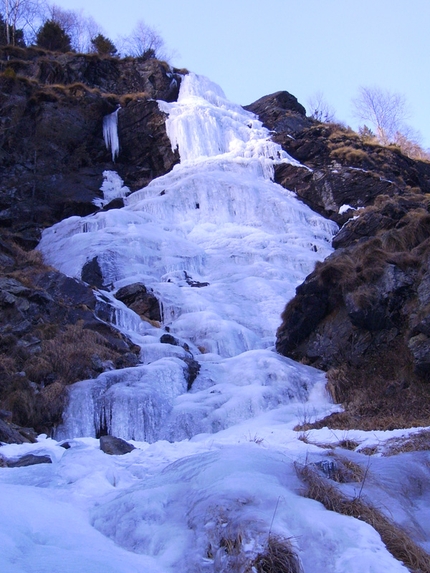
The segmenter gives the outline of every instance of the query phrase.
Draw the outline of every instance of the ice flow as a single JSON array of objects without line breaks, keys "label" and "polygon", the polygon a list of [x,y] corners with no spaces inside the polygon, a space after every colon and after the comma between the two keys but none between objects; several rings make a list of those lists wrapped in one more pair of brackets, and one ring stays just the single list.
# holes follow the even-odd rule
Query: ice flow
[{"label": "ice flow", "polygon": [[[84,217],[72,217],[45,231],[40,246],[47,262],[69,275],[80,278],[83,265],[96,256],[116,315],[121,315],[116,325],[142,347],[142,365],[130,370],[102,374],[97,380],[78,383],[71,388],[69,404],[59,436],[97,435],[106,431],[123,437],[151,441],[163,438],[173,441],[205,432],[216,432],[266,411],[307,400],[314,384],[322,384],[323,375],[275,354],[271,349],[284,305],[294,294],[295,288],[331,250],[331,240],[337,226],[313,212],[292,193],[272,181],[274,164],[285,161],[304,169],[272,140],[269,133],[255,115],[228,101],[220,88],[204,77],[188,74],[182,80],[178,101],[173,103],[159,102],[160,108],[168,114],[166,128],[173,148],[178,147],[181,161],[172,171],[127,197],[125,207]],[[162,306],[163,320],[160,329],[144,322],[114,301],[111,295],[121,286],[141,281],[156,294]],[[187,391],[187,365],[191,357],[200,363],[200,371],[191,389]],[[166,327],[179,342],[179,346],[159,343]]]}]

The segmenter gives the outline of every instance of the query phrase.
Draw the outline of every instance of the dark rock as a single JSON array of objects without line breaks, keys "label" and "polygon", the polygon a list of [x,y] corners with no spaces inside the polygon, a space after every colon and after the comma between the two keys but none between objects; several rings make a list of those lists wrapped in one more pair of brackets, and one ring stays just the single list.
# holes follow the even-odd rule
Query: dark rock
[{"label": "dark rock", "polygon": [[115,295],[115,299],[119,300],[144,319],[160,322],[161,320],[161,311],[159,302],[153,293],[148,291],[142,283],[134,283],[119,289]]},{"label": "dark rock", "polygon": [[71,444],[70,443],[66,441],[67,442],[63,442],[59,444],[60,446],[61,447],[67,450],[71,448]]},{"label": "dark rock", "polygon": [[25,467],[46,463],[52,463],[51,457],[47,455],[41,455],[27,454],[15,461],[7,461],[8,468],[12,468]]},{"label": "dark rock", "polygon": [[5,421],[3,422],[10,423],[12,420],[12,412],[10,411],[0,409],[0,420]]},{"label": "dark rock", "polygon": [[410,338],[408,342],[408,347],[411,352],[413,356],[415,369],[418,373],[427,374],[430,372],[430,338],[423,333],[417,335]]},{"label": "dark rock", "polygon": [[[430,375],[430,275],[427,271],[429,258],[430,244],[427,216],[429,204],[428,196],[415,193],[406,193],[400,196],[378,198],[378,206],[370,208],[345,226],[348,231],[339,242],[342,246],[315,269],[297,289],[295,298],[288,303],[282,316],[283,322],[278,330],[276,348],[282,354],[326,370],[341,368],[342,372],[334,392],[336,399],[343,400],[353,395],[354,381],[360,384],[378,382],[381,399],[396,399],[396,394],[389,391],[390,387],[401,387],[406,375],[413,385],[428,380]],[[398,408],[399,401],[391,407]]]},{"label": "dark rock", "polygon": [[124,440],[113,436],[106,435],[100,437],[100,449],[105,453],[112,455],[123,455],[132,451],[136,448]]},{"label": "dark rock", "polygon": [[178,150],[172,151],[171,143],[167,136],[165,126],[166,115],[160,110],[156,101],[149,101],[142,99],[137,99],[129,103],[126,107],[121,109],[118,115],[118,130],[120,145],[120,153],[116,167],[119,174],[132,191],[146,186],[153,178],[170,171],[179,160]]},{"label": "dark rock", "polygon": [[135,354],[131,352],[128,352],[119,357],[115,362],[115,367],[118,368],[127,368],[136,366],[140,363],[138,355]]},{"label": "dark rock", "polygon": [[103,118],[121,105],[119,119],[120,154],[115,167],[128,185],[134,190],[147,184],[152,179],[169,171],[179,160],[179,154],[173,151],[165,129],[165,115],[159,110],[156,100],[174,101],[177,97],[181,77],[166,64],[155,60],[100,58],[95,55],[71,55],[45,54],[41,56],[29,56],[30,50],[24,50],[18,60],[5,59],[4,50],[0,47],[0,70],[6,66],[16,68],[20,75],[12,82],[0,75],[0,103],[4,128],[0,136],[0,162],[2,173],[0,184],[0,226],[17,229],[22,221],[27,222],[25,236],[20,232],[17,240],[27,241],[24,248],[31,249],[36,246],[41,229],[71,215],[87,215],[97,210],[92,199],[99,197],[104,171],[113,167],[110,152],[105,145],[102,133]]},{"label": "dark rock", "polygon": [[[307,277],[306,281],[296,289],[296,297],[286,308],[282,316],[283,321],[283,325],[278,329],[276,347],[277,351],[282,354],[287,355],[291,352],[307,337],[312,333],[322,319],[326,316],[330,309],[330,286],[325,285],[320,283],[316,274],[314,273]],[[288,324],[288,328],[283,326]]]},{"label": "dark rock", "polygon": [[7,444],[11,443],[15,443],[19,444],[29,441],[24,439],[18,431],[12,426],[4,420],[0,419],[0,442],[7,443]]},{"label": "dark rock", "polygon": [[23,436],[25,440],[26,441],[30,443],[37,443],[38,435],[33,428],[29,428],[17,427],[18,430],[21,436]]},{"label": "dark rock", "polygon": [[104,287],[104,281],[101,269],[97,257],[93,258],[85,263],[82,269],[81,275],[81,279],[88,284],[100,289]]},{"label": "dark rock", "polygon": [[104,206],[102,210],[107,211],[113,209],[119,209],[123,207],[124,207],[124,199],[120,197],[114,199]]},{"label": "dark rock", "polygon": [[293,95],[286,91],[280,91],[275,93],[261,98],[252,104],[245,106],[245,109],[259,116],[260,120],[272,130],[275,134],[276,140],[276,133],[281,133],[288,136],[300,132],[311,125],[312,121],[306,118],[306,110]]},{"label": "dark rock", "polygon": [[206,287],[204,286],[209,286],[209,283],[207,282],[202,282],[194,280],[185,270],[184,272],[185,280],[188,285],[192,287],[199,288]]},{"label": "dark rock", "polygon": [[30,290],[26,287],[19,281],[15,279],[11,278],[0,278],[0,291],[11,294],[15,296],[25,296],[29,294]]},{"label": "dark rock", "polygon": [[305,110],[286,92],[279,92],[260,99],[245,108],[259,116],[267,128],[273,132],[272,139],[279,144],[292,156],[313,171],[287,164],[281,164],[275,167],[275,181],[294,192],[315,211],[342,224],[351,217],[353,212],[339,213],[339,208],[344,205],[349,205],[355,208],[371,205],[380,194],[397,195],[408,187],[420,187],[425,193],[430,191],[430,164],[410,159],[394,149],[380,146],[370,145],[349,129],[336,124],[324,124],[305,116]]},{"label": "dark rock", "polygon": [[195,359],[191,357],[185,357],[183,359],[187,366],[186,372],[185,373],[185,377],[187,381],[187,390],[189,391],[191,388],[193,383],[197,377],[199,373],[201,367],[199,363]]},{"label": "dark rock", "polygon": [[160,342],[166,344],[168,344],[176,346],[180,346],[180,344],[179,342],[173,335],[169,334],[163,334],[160,338]]}]

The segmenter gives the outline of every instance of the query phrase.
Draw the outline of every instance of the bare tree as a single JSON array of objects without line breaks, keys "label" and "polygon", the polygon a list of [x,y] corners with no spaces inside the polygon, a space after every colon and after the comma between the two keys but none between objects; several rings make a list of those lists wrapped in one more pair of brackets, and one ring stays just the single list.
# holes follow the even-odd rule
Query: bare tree
[{"label": "bare tree", "polygon": [[92,17],[88,17],[84,16],[83,11],[67,10],[55,4],[47,6],[47,14],[49,19],[59,24],[64,31],[70,36],[72,48],[79,52],[88,52],[91,48],[91,39],[101,32],[101,28]]},{"label": "bare tree", "polygon": [[357,118],[365,122],[369,122],[370,126],[381,143],[386,145],[395,140],[396,133],[404,131],[405,125],[405,121],[409,115],[405,95],[395,93],[376,87],[361,87],[358,96],[353,99],[354,113]]},{"label": "bare tree", "polygon": [[120,39],[120,51],[126,55],[129,55],[135,57],[154,57],[160,59],[164,59],[166,54],[162,51],[165,49],[165,43],[163,39],[155,29],[146,24],[143,20],[139,20],[132,32],[129,36]]},{"label": "bare tree", "polygon": [[16,38],[16,33],[18,29],[23,30],[26,40],[34,34],[40,23],[44,4],[44,0],[0,0],[0,12],[4,15],[4,19],[6,24],[6,29],[7,43],[14,45]]},{"label": "bare tree", "polygon": [[429,150],[424,150],[421,144],[421,133],[404,122],[409,116],[408,106],[404,95],[390,92],[377,87],[361,87],[357,98],[353,99],[354,111],[357,118],[370,123],[370,127],[366,125],[360,127],[359,132],[362,137],[369,140],[373,139],[383,145],[394,144],[406,155],[414,159],[430,160]]},{"label": "bare tree", "polygon": [[335,121],[335,112],[333,107],[326,101],[324,94],[320,91],[316,91],[308,100],[308,108],[310,111],[310,117],[318,121],[323,122],[331,122]]}]

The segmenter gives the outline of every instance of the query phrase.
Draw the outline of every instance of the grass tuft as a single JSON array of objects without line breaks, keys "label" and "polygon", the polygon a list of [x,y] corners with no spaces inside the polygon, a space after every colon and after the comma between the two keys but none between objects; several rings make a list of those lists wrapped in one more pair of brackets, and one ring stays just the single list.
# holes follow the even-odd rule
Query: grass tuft
[{"label": "grass tuft", "polygon": [[257,571],[257,573],[302,573],[303,569],[299,558],[295,551],[290,538],[286,538],[273,535],[270,535],[266,546],[262,552],[253,561],[251,571]]}]

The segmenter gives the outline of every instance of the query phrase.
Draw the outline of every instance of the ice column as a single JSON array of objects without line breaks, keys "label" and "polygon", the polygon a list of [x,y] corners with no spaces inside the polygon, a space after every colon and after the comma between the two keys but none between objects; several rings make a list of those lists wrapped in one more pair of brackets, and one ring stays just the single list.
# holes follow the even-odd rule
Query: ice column
[{"label": "ice column", "polygon": [[112,154],[112,161],[115,161],[116,156],[119,154],[119,148],[118,125],[118,116],[119,108],[114,112],[104,117],[103,122],[103,133],[104,139],[107,149],[110,149]]}]

